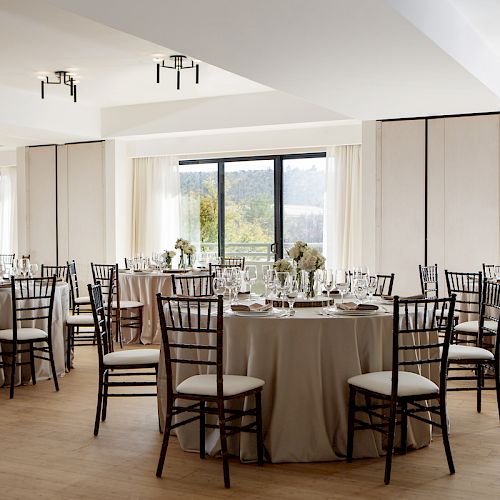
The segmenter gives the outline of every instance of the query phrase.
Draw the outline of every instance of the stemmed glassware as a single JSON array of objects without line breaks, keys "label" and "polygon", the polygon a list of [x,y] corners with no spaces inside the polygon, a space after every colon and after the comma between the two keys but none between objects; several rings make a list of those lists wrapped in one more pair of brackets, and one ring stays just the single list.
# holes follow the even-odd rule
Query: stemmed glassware
[{"label": "stemmed glassware", "polygon": [[263,265],[263,276],[265,288],[265,298],[267,298],[272,294],[275,289],[275,272],[269,265],[268,267],[270,268],[266,269],[265,270]]},{"label": "stemmed glassware", "polygon": [[25,258],[20,258],[22,259],[18,259],[18,270],[21,277],[27,277],[29,274],[30,268],[30,264],[29,259]]},{"label": "stemmed glassware", "polygon": [[349,271],[341,269],[336,270],[335,279],[336,287],[341,295],[341,303],[344,303],[344,294],[349,291]]},{"label": "stemmed glassware", "polygon": [[323,279],[322,277],[323,286],[327,293],[327,306],[323,310],[329,310],[331,305],[330,302],[330,296],[331,292],[335,287],[336,283],[335,278],[335,272],[331,269],[326,269],[322,271]]},{"label": "stemmed glassware", "polygon": [[378,277],[375,275],[367,275],[366,279],[368,296],[370,301],[373,301],[374,294],[376,293],[378,282]]},{"label": "stemmed glassware", "polygon": [[367,282],[366,278],[362,277],[364,278],[358,278],[354,279],[353,284],[353,291],[356,298],[359,304],[363,302],[363,301],[366,297],[367,293]]},{"label": "stemmed glassware", "polygon": [[216,275],[213,279],[212,283],[213,285],[213,290],[214,294],[218,296],[224,294],[226,287],[226,283],[225,278],[220,275]]},{"label": "stemmed glassware", "polygon": [[279,297],[282,303],[282,310],[281,314],[285,316],[285,306],[284,308],[285,300],[285,293],[289,284],[289,280],[290,274],[289,272],[284,272],[278,271],[275,275],[276,290],[279,292]]},{"label": "stemmed glassware", "polygon": [[247,265],[244,270],[243,277],[245,282],[248,286],[250,294],[250,297],[252,294],[252,287],[255,283],[257,280],[257,267],[254,265]]},{"label": "stemmed glassware", "polygon": [[38,264],[30,264],[29,269],[29,277],[35,277],[38,272],[39,268]]},{"label": "stemmed glassware", "polygon": [[286,291],[286,297],[288,304],[288,316],[293,316],[294,312],[294,305],[299,293],[299,285],[294,275],[289,274],[287,286]]}]

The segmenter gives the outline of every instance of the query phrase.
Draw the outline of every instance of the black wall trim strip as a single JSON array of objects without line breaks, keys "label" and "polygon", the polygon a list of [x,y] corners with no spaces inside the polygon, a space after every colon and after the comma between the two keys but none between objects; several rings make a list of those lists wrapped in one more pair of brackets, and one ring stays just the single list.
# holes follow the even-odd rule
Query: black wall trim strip
[{"label": "black wall trim strip", "polygon": [[423,119],[428,120],[432,119],[453,118],[463,117],[482,116],[500,114],[500,111],[493,111],[491,112],[487,112],[467,113],[459,114],[439,115],[435,115],[415,117],[400,118],[384,119],[380,119],[376,121],[385,122],[402,121],[421,120]]},{"label": "black wall trim strip", "polygon": [[95,140],[83,141],[69,142],[62,144],[65,145],[73,145],[82,144],[97,143],[101,143],[106,141],[103,139],[101,140]]},{"label": "black wall trim strip", "polygon": [[59,266],[59,247],[58,243],[59,241],[59,235],[58,212],[58,146],[54,144],[55,154],[55,194],[56,212],[55,216],[56,234],[56,265]]},{"label": "black wall trim strip", "polygon": [[425,149],[424,172],[425,193],[424,197],[424,265],[427,266],[428,264],[428,119],[425,119]]}]

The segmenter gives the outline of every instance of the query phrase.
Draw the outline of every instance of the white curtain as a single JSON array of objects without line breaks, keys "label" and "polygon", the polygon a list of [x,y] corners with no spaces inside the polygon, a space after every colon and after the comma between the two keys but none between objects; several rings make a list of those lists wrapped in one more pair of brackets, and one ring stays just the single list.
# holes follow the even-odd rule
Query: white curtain
[{"label": "white curtain", "polygon": [[133,256],[142,254],[149,257],[154,252],[173,248],[176,240],[179,236],[180,200],[180,188],[179,165],[177,157],[158,157],[135,158],[133,165],[134,174],[133,183],[133,203],[132,244]]},{"label": "white curtain", "polygon": [[361,259],[362,237],[361,230],[362,210],[362,181],[361,158],[361,145],[348,145],[327,148],[325,204],[323,233],[324,251],[328,267],[340,269],[345,269],[362,265]]},{"label": "white curtain", "polygon": [[17,200],[16,177],[16,167],[0,167],[0,253],[4,254],[17,253]]}]

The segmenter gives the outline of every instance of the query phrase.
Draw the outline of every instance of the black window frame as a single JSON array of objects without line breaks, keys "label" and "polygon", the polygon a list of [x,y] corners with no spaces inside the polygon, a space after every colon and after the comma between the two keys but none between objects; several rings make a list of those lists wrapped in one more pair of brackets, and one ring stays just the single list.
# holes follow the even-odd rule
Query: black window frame
[{"label": "black window frame", "polygon": [[283,162],[290,159],[315,158],[326,158],[326,151],[318,152],[296,153],[276,155],[264,155],[212,158],[185,160],[178,161],[180,166],[212,163],[217,163],[218,179],[218,251],[219,257],[224,257],[225,253],[225,163],[262,160],[271,160],[274,164],[274,233],[275,237],[274,248],[275,258],[282,259],[284,250],[283,245]]}]

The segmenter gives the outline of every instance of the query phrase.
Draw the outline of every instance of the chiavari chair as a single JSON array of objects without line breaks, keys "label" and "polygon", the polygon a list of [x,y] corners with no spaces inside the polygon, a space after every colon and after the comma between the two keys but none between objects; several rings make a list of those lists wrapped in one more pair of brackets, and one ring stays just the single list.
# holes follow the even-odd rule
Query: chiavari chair
[{"label": "chiavari chair", "polygon": [[245,266],[245,257],[230,257],[232,258],[224,257],[220,257],[219,260],[219,265],[226,266],[235,266],[239,267],[243,270]]},{"label": "chiavari chair", "polygon": [[[32,384],[36,386],[35,358],[50,362],[52,376],[56,391],[60,391],[55,366],[52,341],[52,320],[56,278],[54,276],[41,278],[11,278],[12,318],[12,328],[0,330],[0,343],[10,345],[11,352],[3,351],[0,367],[10,367],[10,399],[14,397],[16,367],[30,364]],[[18,355],[29,354],[29,361],[18,360]],[[34,327],[35,322],[41,322],[45,325],[43,329]],[[10,362],[5,360],[10,357]]]},{"label": "chiavari chair", "polygon": [[426,298],[439,298],[439,287],[438,268],[437,264],[429,266],[425,266],[419,265],[419,275],[421,287],[421,291],[422,295]]},{"label": "chiavari chair", "polygon": [[[394,298],[393,321],[392,370],[368,373],[348,378],[349,399],[347,461],[352,461],[353,456],[355,431],[369,429],[379,432],[387,437],[387,451],[384,481],[387,485],[390,481],[396,427],[401,426],[401,452],[406,453],[407,445],[408,417],[439,427],[441,431],[450,474],[455,472],[448,435],[446,399],[446,371],[452,327],[455,295],[450,298],[435,299],[400,300],[398,296]],[[433,364],[440,367],[439,385],[418,372]],[[359,395],[365,400],[364,405],[355,399]],[[429,418],[428,413],[438,416],[435,422]],[[359,412],[365,415],[363,419],[358,417]]]},{"label": "chiavari chair", "polygon": [[176,295],[198,297],[207,297],[212,296],[212,276],[209,274],[194,274],[192,275],[172,275],[172,294]]},{"label": "chiavari chair", "polygon": [[219,275],[223,273],[225,269],[242,269],[240,265],[241,264],[215,264],[209,263],[209,272],[210,276],[214,277],[215,275]]},{"label": "chiavari chair", "polygon": [[[92,313],[96,332],[99,368],[99,380],[98,395],[94,431],[94,436],[98,435],[100,423],[106,421],[107,411],[108,397],[157,397],[157,392],[113,392],[113,388],[136,387],[156,387],[160,351],[156,349],[129,349],[115,352],[111,325],[112,310],[111,301],[103,299],[102,283],[94,285],[88,284],[89,296],[91,300]],[[113,292],[114,282],[111,278],[108,292],[110,296]],[[152,376],[156,377],[154,381],[150,380]],[[129,377],[135,377],[131,381]],[[111,274],[115,273],[112,269]]]},{"label": "chiavari chair", "polygon": [[[481,396],[483,390],[496,390],[498,411],[500,417],[500,372],[499,368],[500,310],[500,285],[486,280],[482,286],[479,325],[478,335],[470,335],[465,338],[466,342],[456,343],[450,345],[448,365],[448,380],[467,382],[474,382],[474,385],[466,384],[459,386],[454,385],[448,388],[449,391],[476,391],[476,406],[477,412],[481,412]],[[485,386],[485,380],[494,380],[494,385]],[[456,376],[450,375],[451,371],[460,373]]]},{"label": "chiavari chair", "polygon": [[[219,429],[223,464],[224,484],[226,488],[230,488],[230,481],[227,440],[229,436],[243,432],[256,433],[258,464],[263,465],[263,448],[261,402],[261,392],[264,385],[264,381],[254,377],[224,374],[223,363],[223,300],[221,295],[217,298],[163,297],[157,293],[157,300],[162,334],[163,354],[167,377],[166,394],[167,407],[163,441],[156,476],[161,477],[168,446],[170,433],[175,428],[199,420],[200,430],[200,458],[205,458],[205,429],[210,428]],[[182,381],[177,380],[173,370],[178,365],[193,365],[193,372],[198,373]],[[225,408],[225,402],[244,399],[250,396],[254,396],[255,406],[250,408],[248,402],[242,410]],[[218,417],[217,424],[207,423],[205,416],[214,415]],[[250,423],[237,425],[237,421],[248,416],[253,417]],[[178,405],[176,400],[187,400],[191,403],[186,406]],[[176,418],[185,413],[198,415],[182,419]]]},{"label": "chiavari chair", "polygon": [[40,269],[42,269],[40,273],[41,277],[50,277],[54,275],[59,279],[64,281],[68,281],[68,265],[63,265],[59,266],[47,265],[42,264]]},{"label": "chiavari chair", "polygon": [[0,263],[4,264],[4,266],[11,267],[13,266],[15,259],[15,253],[11,254],[0,254]]},{"label": "chiavari chair", "polygon": [[496,278],[496,274],[495,270],[500,269],[500,266],[493,264],[484,264],[483,262],[482,266],[484,279],[491,279]]},{"label": "chiavari chair", "polygon": [[[143,323],[143,311],[144,305],[141,301],[125,300],[121,300],[118,269],[118,264],[109,265],[107,264],[97,264],[91,263],[94,285],[101,281],[108,282],[110,274],[113,272],[114,276],[113,292],[112,299],[113,316],[116,329],[116,339],[123,348],[122,328],[138,329],[139,339],[141,335]],[[127,312],[126,316],[122,315],[122,312]]]},{"label": "chiavari chair", "polygon": [[374,296],[388,296],[392,295],[392,291],[394,283],[395,275],[396,274],[392,273],[388,275],[377,274],[377,287]]},{"label": "chiavari chair", "polygon": [[73,314],[79,314],[82,312],[90,313],[90,300],[88,296],[82,296],[80,295],[77,271],[75,259],[67,262],[67,278],[70,285],[70,303]]}]

